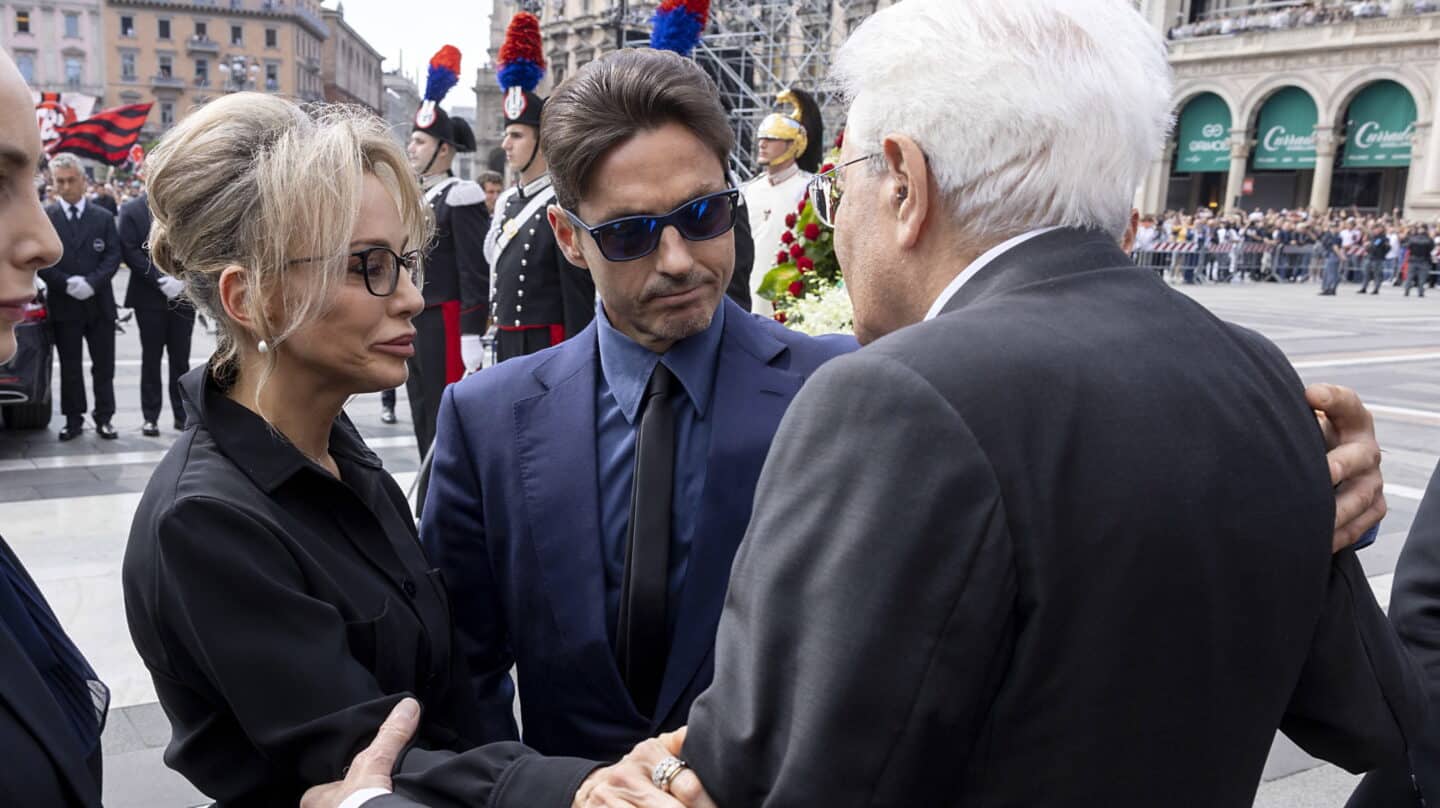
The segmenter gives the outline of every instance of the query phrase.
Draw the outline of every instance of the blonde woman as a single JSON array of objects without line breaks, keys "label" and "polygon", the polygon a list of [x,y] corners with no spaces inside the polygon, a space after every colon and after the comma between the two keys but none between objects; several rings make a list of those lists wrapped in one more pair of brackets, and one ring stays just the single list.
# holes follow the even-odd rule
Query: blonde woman
[{"label": "blonde woman", "polygon": [[[332,108],[313,114],[269,95],[235,94],[206,105],[170,132],[149,159],[150,249],[156,266],[186,283],[188,296],[219,325],[218,352],[181,381],[190,426],[154,472],[134,518],[124,565],[124,589],[131,632],[173,728],[166,761],[222,806],[295,806],[308,787],[340,779],[351,759],[406,694],[425,707],[413,746],[400,760],[398,779],[425,795],[425,805],[566,805],[596,763],[540,758],[519,744],[496,744],[456,756],[484,741],[460,656],[455,650],[446,590],[420,549],[405,498],[341,410],[349,397],[404,385],[413,329],[409,321],[424,305],[417,287],[418,251],[428,238],[426,210],[405,158],[378,119]],[[413,805],[397,795],[376,800],[377,805]]]}]

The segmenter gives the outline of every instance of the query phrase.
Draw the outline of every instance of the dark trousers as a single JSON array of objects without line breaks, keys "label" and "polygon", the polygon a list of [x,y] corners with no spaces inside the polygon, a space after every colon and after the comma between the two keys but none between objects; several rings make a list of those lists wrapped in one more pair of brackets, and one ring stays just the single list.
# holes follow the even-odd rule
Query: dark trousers
[{"label": "dark trousers", "polygon": [[397,399],[395,390],[393,388],[382,392],[382,407],[393,410],[395,408]]},{"label": "dark trousers", "polygon": [[1365,276],[1360,293],[1364,293],[1369,287],[1372,280],[1374,281],[1374,289],[1378,292],[1383,280],[1384,259],[1366,258],[1364,266]]},{"label": "dark trousers", "polygon": [[498,361],[504,361],[511,358],[532,354],[556,344],[554,332],[557,327],[540,327],[521,330],[499,330],[496,347]]},{"label": "dark trousers", "polygon": [[1340,282],[1340,262],[1339,258],[1332,255],[1327,257],[1325,260],[1322,278],[1322,291],[1331,292],[1335,291],[1338,287]]},{"label": "dark trousers", "polygon": [[414,339],[415,355],[407,360],[409,372],[406,386],[414,429],[421,458],[427,453],[434,438],[440,402],[447,383],[447,363],[450,351],[459,349],[448,345],[442,309],[436,306],[424,310],[411,321],[416,331]]},{"label": "dark trousers", "polygon": [[109,318],[95,317],[82,321],[53,322],[56,345],[60,360],[61,378],[61,410],[68,426],[81,426],[88,407],[84,381],[84,351],[81,345],[88,346],[91,362],[92,383],[95,400],[93,416],[96,425],[110,423],[115,411],[115,400],[113,387],[115,354],[115,321]]},{"label": "dark trousers", "polygon": [[1429,281],[1432,269],[1428,263],[1417,263],[1412,260],[1409,269],[1409,276],[1406,281],[1405,288],[1405,295],[1408,296],[1412,286],[1418,290],[1419,296],[1423,297],[1426,285]]},{"label": "dark trousers", "polygon": [[144,422],[158,422],[162,411],[163,401],[160,367],[162,355],[168,360],[168,389],[172,414],[176,422],[184,422],[184,409],[178,380],[188,370],[195,317],[195,310],[187,305],[162,309],[135,309],[134,314],[138,325],[142,349],[140,388],[142,414]]}]

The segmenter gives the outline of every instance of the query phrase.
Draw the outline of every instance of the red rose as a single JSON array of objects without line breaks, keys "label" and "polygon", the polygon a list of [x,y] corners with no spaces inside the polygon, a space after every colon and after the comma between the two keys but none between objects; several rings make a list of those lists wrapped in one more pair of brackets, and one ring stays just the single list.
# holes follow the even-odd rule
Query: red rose
[{"label": "red rose", "polygon": [[797,215],[792,213],[787,215],[785,219],[785,224],[787,228],[794,228],[798,220]]},{"label": "red rose", "polygon": [[779,323],[784,324],[787,320],[787,316],[784,311],[780,311],[774,315],[774,319]]},{"label": "red rose", "polygon": [[797,207],[797,213],[801,214],[803,215],[809,202],[808,203],[808,198],[802,198],[802,199]]},{"label": "red rose", "polygon": [[805,287],[802,281],[797,280],[791,283],[788,288],[790,295],[798,298],[803,294]]},{"label": "red rose", "polygon": [[808,257],[801,257],[796,261],[797,267],[801,273],[812,271],[814,268],[814,262]]},{"label": "red rose", "polygon": [[789,253],[785,250],[781,250],[777,256],[776,265],[782,265],[788,263],[790,259]]},{"label": "red rose", "polygon": [[835,168],[835,164],[827,162],[822,166],[820,174],[827,173],[831,171]]},{"label": "red rose", "polygon": [[788,245],[794,243],[795,239],[794,233],[788,230],[782,233],[781,238],[782,243]]},{"label": "red rose", "polygon": [[806,225],[804,229],[804,235],[806,239],[813,241],[818,239],[821,234],[821,229],[817,223],[811,222]]},{"label": "red rose", "polygon": [[797,243],[798,244],[792,244],[789,251],[790,256],[797,259],[805,256],[805,251],[803,247]]}]

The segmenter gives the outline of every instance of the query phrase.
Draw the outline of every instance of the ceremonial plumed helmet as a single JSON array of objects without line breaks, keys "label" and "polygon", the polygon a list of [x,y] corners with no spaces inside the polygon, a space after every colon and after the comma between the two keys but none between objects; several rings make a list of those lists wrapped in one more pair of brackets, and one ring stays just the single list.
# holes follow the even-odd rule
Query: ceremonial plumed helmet
[{"label": "ceremonial plumed helmet", "polygon": [[474,134],[466,121],[452,118],[438,105],[458,82],[461,62],[461,52],[452,45],[446,45],[430,59],[424,100],[416,113],[413,130],[424,132],[452,146],[458,153],[474,152],[477,146]]},{"label": "ceremonial plumed helmet", "polygon": [[545,99],[533,92],[546,73],[546,64],[541,43],[539,20],[533,13],[522,11],[515,14],[509,24],[497,61],[497,80],[504,93],[503,108],[503,125],[522,124],[539,128]]},{"label": "ceremonial plumed helmet", "polygon": [[788,113],[775,112],[767,116],[762,122],[757,133],[758,137],[790,142],[789,148],[772,162],[781,163],[793,159],[800,163],[802,169],[813,173],[819,168],[819,158],[823,149],[823,122],[818,105],[808,93],[795,87],[779,93],[776,98],[777,104],[788,105],[792,108]]}]

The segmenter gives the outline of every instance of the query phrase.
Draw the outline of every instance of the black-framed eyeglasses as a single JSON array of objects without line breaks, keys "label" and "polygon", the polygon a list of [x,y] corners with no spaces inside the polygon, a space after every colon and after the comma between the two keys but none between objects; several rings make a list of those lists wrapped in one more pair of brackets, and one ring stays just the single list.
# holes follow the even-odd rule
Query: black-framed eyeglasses
[{"label": "black-framed eyeglasses", "polygon": [[[382,298],[392,295],[398,287],[401,270],[409,271],[412,282],[419,286],[419,272],[420,254],[417,250],[399,254],[387,247],[375,246],[347,254],[346,272],[361,275],[368,293]],[[314,258],[292,260],[290,264],[307,263],[326,259]]]},{"label": "black-framed eyeglasses", "polygon": [[658,249],[665,228],[672,226],[688,241],[707,241],[718,237],[732,230],[736,224],[740,192],[737,187],[690,200],[669,213],[659,216],[643,215],[623,217],[592,226],[586,223],[571,211],[565,210],[566,216],[578,227],[590,233],[606,260],[614,262],[627,262],[644,258]]},{"label": "black-framed eyeglasses", "polygon": [[842,169],[855,164],[872,159],[876,154],[868,154],[843,163],[813,177],[807,188],[813,206],[820,221],[828,227],[835,228],[834,219],[843,194],[843,178]]}]

